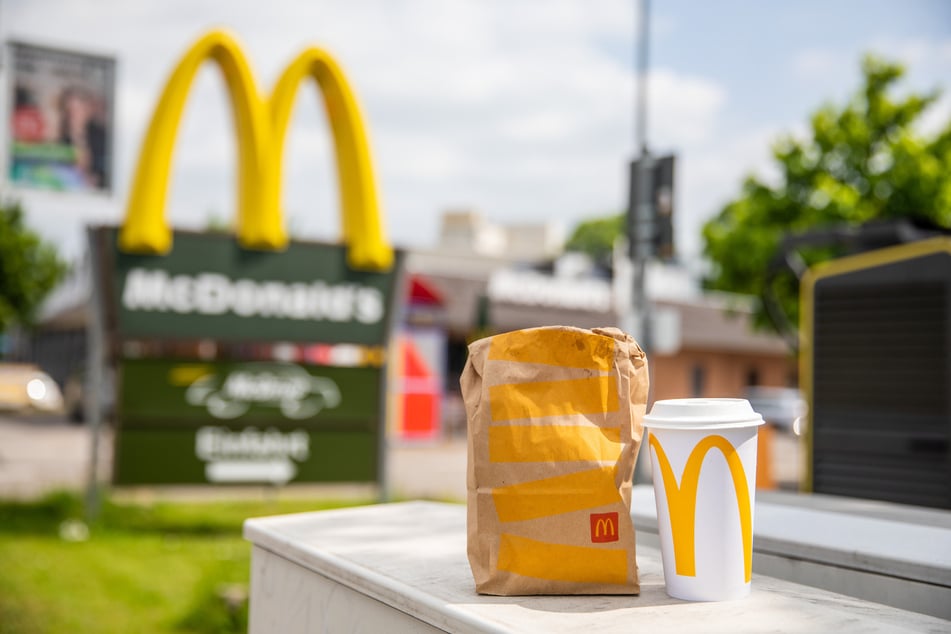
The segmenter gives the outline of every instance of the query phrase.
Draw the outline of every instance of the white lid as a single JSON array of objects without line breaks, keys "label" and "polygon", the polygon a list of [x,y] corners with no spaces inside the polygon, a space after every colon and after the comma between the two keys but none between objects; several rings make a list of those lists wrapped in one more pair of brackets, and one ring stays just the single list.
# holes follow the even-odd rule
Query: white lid
[{"label": "white lid", "polygon": [[650,413],[645,416],[644,424],[649,427],[673,429],[700,429],[742,427],[764,424],[761,414],[756,413],[747,399],[731,398],[686,398],[655,401]]}]

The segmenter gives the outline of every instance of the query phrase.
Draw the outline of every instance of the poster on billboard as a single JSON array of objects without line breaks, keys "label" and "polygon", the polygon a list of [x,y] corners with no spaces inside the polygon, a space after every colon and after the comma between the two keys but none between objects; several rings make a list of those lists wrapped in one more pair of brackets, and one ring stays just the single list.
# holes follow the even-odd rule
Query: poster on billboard
[{"label": "poster on billboard", "polygon": [[9,127],[8,182],[15,186],[71,192],[104,193],[111,191],[113,175],[112,166],[115,60],[111,58],[17,42],[10,44],[12,75],[9,85]]}]

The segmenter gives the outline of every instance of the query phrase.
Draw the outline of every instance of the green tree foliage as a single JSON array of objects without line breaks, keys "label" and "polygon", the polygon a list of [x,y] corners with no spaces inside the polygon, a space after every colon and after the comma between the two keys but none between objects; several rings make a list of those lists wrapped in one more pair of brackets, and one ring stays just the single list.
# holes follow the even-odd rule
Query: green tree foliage
[{"label": "green tree foliage", "polygon": [[[869,56],[863,60],[864,84],[844,107],[826,105],[812,115],[809,138],[783,137],[772,148],[780,179],[773,185],[755,177],[746,178],[740,195],[704,226],[705,253],[713,263],[713,273],[707,282],[710,288],[762,296],[767,268],[784,234],[838,224],[859,224],[873,220],[916,217],[946,227],[951,227],[951,120],[931,138],[926,139],[915,129],[923,113],[939,96],[937,91],[923,95],[913,94],[897,100],[889,94],[904,73],[902,66]],[[776,280],[773,290],[791,323],[798,323],[798,281],[792,274]],[[836,255],[832,249],[814,249],[800,253],[809,265]],[[770,325],[762,306],[755,317],[758,326]]]},{"label": "green tree foliage", "polygon": [[611,263],[613,245],[616,238],[624,234],[625,215],[621,214],[596,218],[581,222],[575,229],[565,246],[566,250],[586,253],[596,262],[607,264]]},{"label": "green tree foliage", "polygon": [[19,203],[0,204],[0,333],[15,323],[28,325],[32,323],[37,308],[48,293],[65,273],[65,265],[58,256],[53,246],[45,242],[24,224],[23,211]]},{"label": "green tree foliage", "polygon": [[206,217],[204,231],[208,233],[221,234],[234,234],[234,229],[233,220],[221,215],[215,211],[210,211]]}]

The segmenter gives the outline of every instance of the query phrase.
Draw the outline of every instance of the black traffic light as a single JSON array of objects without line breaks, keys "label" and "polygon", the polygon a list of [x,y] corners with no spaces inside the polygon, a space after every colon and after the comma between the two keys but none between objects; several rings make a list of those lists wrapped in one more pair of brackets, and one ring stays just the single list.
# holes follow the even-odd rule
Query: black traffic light
[{"label": "black traffic light", "polygon": [[[627,223],[631,257],[635,259],[637,255],[654,256],[664,259],[671,259],[674,254],[673,216],[674,204],[674,173],[675,157],[671,155],[658,158],[642,157],[630,163],[630,181]],[[648,188],[645,199],[641,193],[641,163],[646,160],[648,173],[646,177]],[[650,205],[647,213],[638,214],[638,207],[642,204]]]}]

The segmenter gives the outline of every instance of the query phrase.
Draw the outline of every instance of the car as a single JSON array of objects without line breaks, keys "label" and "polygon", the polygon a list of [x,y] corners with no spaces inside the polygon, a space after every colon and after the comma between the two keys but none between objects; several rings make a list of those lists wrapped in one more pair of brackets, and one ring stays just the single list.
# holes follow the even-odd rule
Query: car
[{"label": "car", "polygon": [[807,404],[798,388],[754,386],[747,388],[744,396],[748,400],[755,411],[763,416],[764,420],[785,431],[790,432],[798,436],[805,432]]},{"label": "car", "polygon": [[23,363],[10,363],[2,362],[0,366],[0,411],[23,413],[41,412],[46,413],[59,413],[63,411],[63,398],[58,385],[50,376],[33,364]]}]

